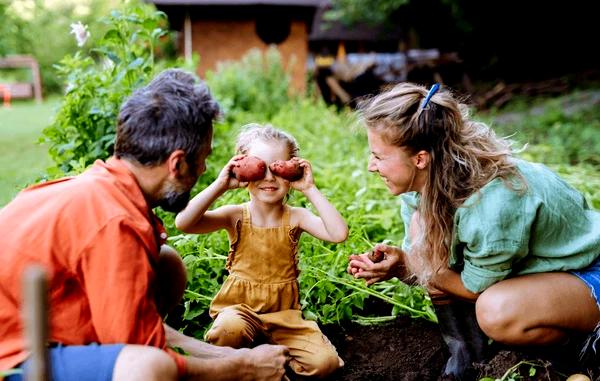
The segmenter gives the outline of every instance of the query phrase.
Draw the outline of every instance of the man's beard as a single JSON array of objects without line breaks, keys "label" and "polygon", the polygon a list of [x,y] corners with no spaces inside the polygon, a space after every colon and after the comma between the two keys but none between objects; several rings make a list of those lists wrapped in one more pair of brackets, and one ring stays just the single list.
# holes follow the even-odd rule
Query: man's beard
[{"label": "man's beard", "polygon": [[183,192],[179,192],[172,190],[165,192],[165,195],[158,202],[158,206],[160,206],[163,210],[174,213],[178,213],[184,209],[187,205],[189,201],[191,195],[190,191]]}]

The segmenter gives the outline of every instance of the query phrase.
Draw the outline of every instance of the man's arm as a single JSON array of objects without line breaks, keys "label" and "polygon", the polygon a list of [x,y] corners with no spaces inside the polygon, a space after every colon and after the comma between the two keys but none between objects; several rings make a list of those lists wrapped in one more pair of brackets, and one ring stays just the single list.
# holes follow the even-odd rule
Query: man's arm
[{"label": "man's arm", "polygon": [[165,324],[164,326],[166,335],[167,345],[181,348],[191,356],[187,357],[186,368],[188,379],[193,380],[201,380],[208,379],[216,381],[223,380],[275,380],[280,381],[284,373],[284,366],[287,361],[287,347],[275,345],[262,345],[252,349],[236,349],[229,347],[223,347],[215,346],[185,335]]},{"label": "man's arm", "polygon": [[231,355],[235,353],[235,348],[215,346],[194,338],[187,336],[165,324],[164,325],[167,346],[172,347],[177,347],[182,349],[191,356],[201,359],[206,359],[223,358]]},{"label": "man's arm", "polygon": [[192,380],[231,381],[280,381],[284,375],[285,371],[284,367],[287,361],[287,348],[283,346],[264,344],[251,349],[244,348],[236,350],[232,349],[232,354],[223,358],[203,359],[192,357],[188,357],[187,366],[187,379]]}]

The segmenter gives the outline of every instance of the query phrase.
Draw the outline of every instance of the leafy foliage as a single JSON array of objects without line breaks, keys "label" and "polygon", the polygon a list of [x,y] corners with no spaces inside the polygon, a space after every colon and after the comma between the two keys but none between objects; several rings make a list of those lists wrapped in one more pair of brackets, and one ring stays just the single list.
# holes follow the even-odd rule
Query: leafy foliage
[{"label": "leafy foliage", "polygon": [[390,15],[396,11],[402,6],[407,4],[411,0],[374,0],[367,2],[359,0],[332,0],[332,9],[326,13],[326,19],[331,20],[340,20],[348,24],[364,21],[373,24],[382,24],[388,21]]},{"label": "leafy foliage", "polygon": [[499,378],[485,377],[480,379],[479,381],[517,381],[522,380],[526,377],[522,374],[526,374],[527,379],[536,376],[538,368],[542,370],[549,365],[542,361],[536,360],[529,361],[525,360],[518,363],[511,367]]},{"label": "leafy foliage", "polygon": [[551,164],[558,164],[567,163],[573,165],[583,163],[600,167],[600,111],[597,107],[586,107],[578,106],[577,102],[594,104],[594,99],[598,99],[600,93],[596,92],[577,94],[572,95],[569,102],[559,98],[554,100],[547,101],[543,106],[539,106],[528,112],[516,112],[502,115],[493,124],[495,129],[499,134],[509,136],[521,145],[531,145],[522,153],[525,158]]},{"label": "leafy foliage", "polygon": [[266,118],[273,116],[281,106],[289,101],[289,95],[290,75],[285,70],[282,63],[281,56],[275,47],[270,47],[264,55],[259,49],[253,49],[243,56],[240,61],[235,61],[220,63],[216,71],[207,73],[207,81],[210,85],[212,91],[219,100],[229,119],[239,112],[249,112],[259,114]]},{"label": "leafy foliage", "polygon": [[121,103],[133,90],[147,82],[160,68],[155,61],[155,49],[161,37],[167,34],[166,16],[149,5],[134,4],[127,7],[122,11],[114,10],[104,21],[109,28],[89,55],[79,51],[73,56],[68,55],[55,67],[68,84],[67,91],[52,124],[44,130],[44,141],[50,145],[49,152],[57,167],[50,171],[51,176],[80,171],[97,159],[104,159],[112,155],[115,132],[115,123]]}]

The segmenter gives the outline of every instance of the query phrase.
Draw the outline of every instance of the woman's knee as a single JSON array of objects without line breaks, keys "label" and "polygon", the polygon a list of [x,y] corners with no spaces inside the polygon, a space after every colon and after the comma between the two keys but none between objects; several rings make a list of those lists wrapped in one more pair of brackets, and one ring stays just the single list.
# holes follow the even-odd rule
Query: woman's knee
[{"label": "woman's knee", "polygon": [[518,315],[515,310],[515,301],[505,294],[501,292],[496,292],[492,289],[488,289],[481,294],[477,300],[476,305],[476,315],[479,326],[486,335],[492,339],[498,341],[503,342],[518,330]]},{"label": "woman's knee", "polygon": [[178,375],[175,361],[167,353],[160,349],[154,347],[138,345],[127,345],[122,350],[117,358],[113,372],[112,381],[119,381],[124,380],[133,381],[144,380],[148,381],[171,380],[176,380]]}]

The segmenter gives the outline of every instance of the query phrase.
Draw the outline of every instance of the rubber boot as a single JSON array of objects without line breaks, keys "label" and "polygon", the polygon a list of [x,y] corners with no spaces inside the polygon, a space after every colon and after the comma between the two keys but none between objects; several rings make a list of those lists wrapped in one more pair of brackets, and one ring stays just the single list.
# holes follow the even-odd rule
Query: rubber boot
[{"label": "rubber boot", "polygon": [[475,373],[472,364],[475,362],[480,362],[485,358],[488,345],[488,339],[479,326],[476,319],[475,310],[475,304],[461,301],[453,301],[446,304],[434,304],[434,308],[437,316],[442,336],[449,350],[450,356],[446,364],[444,371],[443,376],[448,376],[454,379],[468,381],[473,379]]}]

